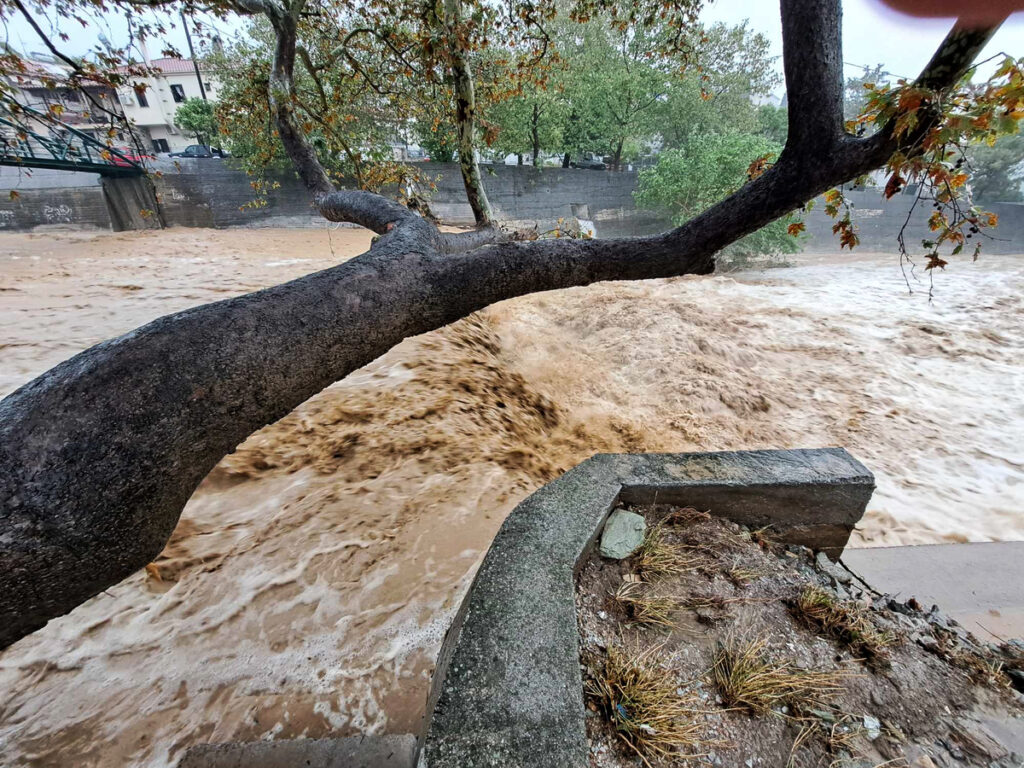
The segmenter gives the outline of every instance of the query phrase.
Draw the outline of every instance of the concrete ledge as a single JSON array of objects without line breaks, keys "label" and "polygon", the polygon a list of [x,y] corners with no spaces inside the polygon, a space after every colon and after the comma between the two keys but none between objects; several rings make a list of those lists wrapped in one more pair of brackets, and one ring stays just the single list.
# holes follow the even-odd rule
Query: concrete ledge
[{"label": "concrete ledge", "polygon": [[413,735],[391,735],[382,737],[358,736],[336,739],[307,739],[216,744],[191,747],[178,764],[178,768],[410,768],[414,765],[417,741]]},{"label": "concrete ledge", "polygon": [[596,539],[609,512],[618,503],[658,502],[699,507],[750,526],[770,526],[781,539],[839,555],[875,488],[872,474],[842,449],[683,454],[596,455],[527,498],[509,515],[493,542],[443,644],[433,682],[423,743],[428,768],[469,768],[477,766],[584,768],[588,765],[574,591],[574,572]]},{"label": "concrete ledge", "polygon": [[898,595],[902,601],[914,596],[926,609],[933,604],[939,604],[943,611],[981,639],[992,640],[993,636],[1024,639],[1024,542],[986,542],[982,543],[947,544],[847,550],[843,555],[843,563],[878,590]]}]

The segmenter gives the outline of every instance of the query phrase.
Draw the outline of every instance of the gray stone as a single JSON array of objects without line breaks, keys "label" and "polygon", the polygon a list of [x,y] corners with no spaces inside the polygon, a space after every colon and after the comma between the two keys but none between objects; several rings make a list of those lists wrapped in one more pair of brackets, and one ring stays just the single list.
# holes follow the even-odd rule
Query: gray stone
[{"label": "gray stone", "polygon": [[617,509],[611,513],[605,525],[600,541],[600,553],[602,557],[621,560],[630,556],[642,545],[646,529],[646,523],[643,517],[623,509]]},{"label": "gray stone", "polygon": [[869,715],[865,715],[862,722],[865,729],[867,738],[871,741],[878,739],[881,735],[881,722],[876,718]]}]

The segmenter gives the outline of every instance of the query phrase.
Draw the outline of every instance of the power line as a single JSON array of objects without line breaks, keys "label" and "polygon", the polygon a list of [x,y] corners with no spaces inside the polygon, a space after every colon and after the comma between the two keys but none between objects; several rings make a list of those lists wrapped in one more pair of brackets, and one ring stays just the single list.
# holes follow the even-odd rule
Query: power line
[{"label": "power line", "polygon": [[[843,61],[844,66],[855,67],[861,69],[866,73],[873,68],[868,65],[863,65],[845,61]],[[898,79],[911,79],[904,76],[883,70],[879,74]]]}]

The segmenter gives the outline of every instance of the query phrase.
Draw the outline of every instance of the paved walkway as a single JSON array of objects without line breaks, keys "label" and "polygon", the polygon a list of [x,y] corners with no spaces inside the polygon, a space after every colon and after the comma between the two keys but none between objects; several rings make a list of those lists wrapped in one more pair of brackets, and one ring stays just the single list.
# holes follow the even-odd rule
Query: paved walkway
[{"label": "paved walkway", "polygon": [[847,549],[842,556],[843,563],[879,591],[899,595],[903,600],[914,596],[925,609],[935,604],[983,641],[992,640],[994,635],[1003,638],[1024,638],[1024,542],[982,543],[862,549]]}]

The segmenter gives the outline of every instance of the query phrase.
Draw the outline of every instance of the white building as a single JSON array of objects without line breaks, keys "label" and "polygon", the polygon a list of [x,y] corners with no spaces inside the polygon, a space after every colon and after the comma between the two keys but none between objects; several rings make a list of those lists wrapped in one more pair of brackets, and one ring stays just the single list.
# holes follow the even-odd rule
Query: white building
[{"label": "white building", "polygon": [[[157,76],[134,79],[136,84],[145,88],[127,88],[119,90],[118,96],[125,114],[143,140],[143,144],[156,152],[177,151],[197,142],[196,137],[182,132],[174,123],[174,116],[178,107],[188,98],[198,98],[202,96],[198,79],[192,59],[159,58],[146,61],[148,65],[159,72]],[[207,100],[216,101],[219,85],[209,73],[203,71],[200,63],[200,75]]]},{"label": "white building", "polygon": [[113,90],[105,86],[87,82],[73,86],[69,84],[71,68],[47,54],[33,52],[22,57],[23,68],[6,68],[0,65],[0,78],[5,82],[8,93],[20,104],[53,119],[34,119],[24,114],[20,120],[26,128],[43,135],[51,134],[55,139],[64,129],[55,128],[54,120],[67,125],[101,142],[105,142],[110,138],[124,143],[126,137],[118,134],[111,138],[108,132],[112,122],[116,124],[120,118],[121,109]]}]

